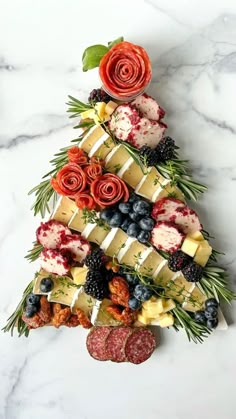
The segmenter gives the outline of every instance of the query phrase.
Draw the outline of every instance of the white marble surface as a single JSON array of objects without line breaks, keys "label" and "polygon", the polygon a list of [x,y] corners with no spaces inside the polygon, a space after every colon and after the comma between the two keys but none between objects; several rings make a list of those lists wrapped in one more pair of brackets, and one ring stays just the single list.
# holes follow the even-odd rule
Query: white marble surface
[{"label": "white marble surface", "polygon": [[[92,88],[97,86],[97,71],[81,73],[81,55],[85,46],[109,41],[122,34],[129,41],[144,45],[153,60],[154,76],[149,90],[167,111],[166,120],[170,133],[181,147],[181,156],[191,159],[195,177],[209,185],[209,191],[199,202],[197,207],[207,229],[216,237],[215,246],[227,253],[222,263],[228,267],[235,287],[236,183],[236,126],[235,103],[236,79],[236,4],[234,0],[193,0],[99,1],[60,0],[34,1],[0,0],[0,177],[1,181],[0,252],[0,274],[1,282],[0,305],[0,326],[13,309],[22,290],[37,268],[23,258],[34,237],[34,231],[38,221],[29,210],[33,200],[26,193],[48,169],[48,161],[54,152],[76,135],[66,114],[65,104],[68,93],[85,99]],[[86,354],[85,343],[86,332],[80,329],[66,330],[43,329],[31,334],[29,340],[0,334],[0,419],[98,419],[111,417],[115,419],[206,419],[234,419],[236,415],[235,384],[236,360],[235,324],[226,332],[217,332],[202,346],[190,345],[183,335],[168,331],[162,332],[162,344],[150,361],[138,367],[95,362]],[[228,316],[229,322],[236,321],[235,304]]]}]

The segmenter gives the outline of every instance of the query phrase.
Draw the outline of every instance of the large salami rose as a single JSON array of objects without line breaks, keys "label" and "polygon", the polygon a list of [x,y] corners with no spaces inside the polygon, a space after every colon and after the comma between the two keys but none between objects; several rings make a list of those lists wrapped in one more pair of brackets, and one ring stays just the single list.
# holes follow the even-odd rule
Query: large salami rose
[{"label": "large salami rose", "polygon": [[100,62],[99,73],[105,90],[112,96],[119,99],[128,99],[142,93],[151,79],[151,65],[150,60],[145,50],[141,47],[128,42],[121,42],[112,47],[103,57]]},{"label": "large salami rose", "polygon": [[76,163],[80,165],[83,165],[87,163],[88,159],[86,155],[82,149],[76,146],[72,146],[67,152],[68,157],[69,161],[69,162]]},{"label": "large salami rose", "polygon": [[86,173],[87,179],[87,183],[90,184],[94,181],[93,180],[97,178],[97,177],[102,175],[102,167],[100,164],[96,163],[91,163],[93,164],[90,164],[84,168],[84,172]]},{"label": "large salami rose", "polygon": [[83,171],[77,164],[73,163],[67,163],[63,168],[59,170],[55,178],[51,178],[51,184],[54,190],[61,195],[73,197],[80,192],[84,191],[87,182],[86,175]]},{"label": "large salami rose", "polygon": [[94,180],[91,185],[91,192],[95,202],[101,207],[105,207],[113,205],[122,199],[125,203],[129,197],[129,192],[127,187],[125,183],[117,176],[113,174],[107,173],[99,177]]}]

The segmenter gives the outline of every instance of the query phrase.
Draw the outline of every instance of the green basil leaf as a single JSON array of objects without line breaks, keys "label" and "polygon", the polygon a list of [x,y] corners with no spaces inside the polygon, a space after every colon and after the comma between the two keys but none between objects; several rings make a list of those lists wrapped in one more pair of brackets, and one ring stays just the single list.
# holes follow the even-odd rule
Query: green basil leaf
[{"label": "green basil leaf", "polygon": [[103,45],[94,45],[85,49],[85,50],[82,57],[83,69],[84,72],[99,66],[101,58],[108,52],[108,47],[107,47]]},{"label": "green basil leaf", "polygon": [[119,43],[124,41],[124,37],[120,37],[114,40],[115,41],[108,42],[108,48],[110,49],[115,45]]}]

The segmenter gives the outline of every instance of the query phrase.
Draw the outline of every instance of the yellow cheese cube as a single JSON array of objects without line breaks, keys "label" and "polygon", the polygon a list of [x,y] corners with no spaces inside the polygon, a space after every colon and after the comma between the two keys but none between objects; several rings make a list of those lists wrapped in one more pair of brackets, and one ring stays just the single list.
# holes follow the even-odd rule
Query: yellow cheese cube
[{"label": "yellow cheese cube", "polygon": [[165,313],[171,310],[176,307],[176,306],[175,302],[171,299],[166,299],[168,300],[164,300],[163,307],[163,313]]},{"label": "yellow cheese cube", "polygon": [[195,240],[188,236],[187,235],[182,245],[181,250],[188,255],[192,257],[195,255],[199,246],[199,241]]},{"label": "yellow cheese cube", "polygon": [[81,113],[80,115],[83,120],[88,118],[89,119],[94,119],[94,118],[96,114],[94,109],[88,109],[88,110]]},{"label": "yellow cheese cube", "polygon": [[161,327],[163,328],[173,326],[174,322],[174,318],[172,314],[166,314],[164,318],[160,320],[159,321],[160,328]]},{"label": "yellow cheese cube", "polygon": [[207,263],[212,252],[212,248],[209,244],[207,240],[203,240],[205,241],[200,242],[199,246],[195,255],[194,260],[197,263],[201,266],[203,267],[206,266]]},{"label": "yellow cheese cube", "polygon": [[68,225],[69,228],[76,231],[82,232],[84,229],[86,225],[83,216],[83,211],[77,208],[77,209],[70,221]]},{"label": "yellow cheese cube", "polygon": [[118,104],[113,101],[109,101],[106,105],[105,110],[106,114],[110,116],[115,110],[117,108]]},{"label": "yellow cheese cube", "polygon": [[190,237],[195,240],[199,241],[203,241],[204,239],[204,237],[200,231],[196,231],[196,232],[190,234],[189,237]]},{"label": "yellow cheese cube", "polygon": [[158,302],[151,302],[143,307],[142,312],[145,317],[154,318],[156,318],[159,314],[163,313],[163,302],[161,298],[156,301]]},{"label": "yellow cheese cube", "polygon": [[67,197],[61,197],[61,198],[58,202],[50,218],[63,223],[68,224],[71,219],[78,208],[73,200]]},{"label": "yellow cheese cube", "polygon": [[151,323],[152,319],[148,318],[147,318],[141,314],[138,314],[137,320],[141,323],[145,325],[147,325]]},{"label": "yellow cheese cube", "polygon": [[74,283],[78,285],[84,285],[86,280],[86,276],[88,272],[88,268],[85,266],[81,267],[72,267],[70,270],[70,272],[72,276]]}]

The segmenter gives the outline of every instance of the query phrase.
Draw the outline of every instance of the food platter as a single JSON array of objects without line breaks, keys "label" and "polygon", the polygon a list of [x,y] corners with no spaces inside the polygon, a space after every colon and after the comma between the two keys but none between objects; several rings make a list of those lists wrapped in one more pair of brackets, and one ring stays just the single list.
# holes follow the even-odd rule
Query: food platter
[{"label": "food platter", "polygon": [[139,364],[150,358],[156,346],[152,327],[185,331],[189,340],[202,343],[216,328],[228,328],[220,307],[221,301],[231,302],[236,298],[235,293],[228,288],[226,271],[217,264],[219,252],[213,248],[210,242],[210,235],[202,224],[199,216],[191,205],[191,201],[196,201],[207,188],[193,179],[190,174],[187,161],[179,157],[180,152],[174,139],[166,135],[167,125],[165,112],[157,100],[148,94],[146,90],[151,80],[151,63],[147,53],[143,48],[119,38],[105,46],[97,45],[86,48],[82,58],[84,72],[98,66],[102,86],[91,90],[87,103],[69,95],[68,112],[78,130],[78,137],[56,153],[51,163],[51,169],[30,193],[35,194],[34,215],[40,214],[44,219],[38,227],[34,244],[26,257],[31,263],[38,259],[39,269],[27,287],[19,304],[3,330],[27,336],[34,329],[46,326],[75,328],[79,325],[89,330],[86,344],[89,355],[98,360]]}]

